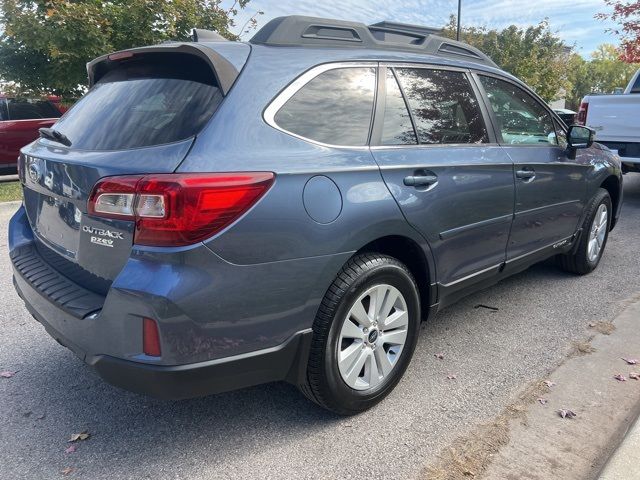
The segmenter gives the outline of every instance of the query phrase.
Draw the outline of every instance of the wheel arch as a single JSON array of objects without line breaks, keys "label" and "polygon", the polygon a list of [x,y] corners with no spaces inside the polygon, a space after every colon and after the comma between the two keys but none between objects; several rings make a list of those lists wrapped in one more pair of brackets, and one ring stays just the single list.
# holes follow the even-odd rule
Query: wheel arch
[{"label": "wheel arch", "polygon": [[355,254],[355,255],[367,252],[375,252],[391,256],[404,263],[411,272],[417,283],[420,296],[422,315],[424,321],[427,317],[431,306],[437,302],[437,292],[434,271],[434,266],[422,245],[415,240],[407,236],[399,235],[388,235],[376,239],[361,247]]},{"label": "wheel arch", "polygon": [[619,206],[621,199],[621,183],[619,179],[616,175],[610,175],[604,179],[599,187],[606,189],[611,197],[612,205],[612,218],[610,230],[611,230],[615,227],[617,220],[617,215]]}]

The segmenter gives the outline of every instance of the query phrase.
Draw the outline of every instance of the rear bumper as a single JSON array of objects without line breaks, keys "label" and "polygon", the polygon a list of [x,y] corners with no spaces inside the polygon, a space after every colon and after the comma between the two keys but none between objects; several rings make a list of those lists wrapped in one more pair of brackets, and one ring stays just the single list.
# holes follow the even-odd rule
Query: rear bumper
[{"label": "rear bumper", "polygon": [[162,366],[143,364],[103,355],[99,355],[90,360],[90,364],[102,378],[111,384],[127,390],[164,399],[176,400],[203,396],[224,392],[275,381],[287,381],[296,385],[302,381],[306,364],[303,360],[307,358],[313,332],[309,330],[296,334],[280,346],[226,358],[186,365],[172,366]]},{"label": "rear bumper", "polygon": [[33,288],[25,295],[24,289],[29,287],[19,275],[13,277],[16,290],[35,319],[42,324],[48,333],[62,345],[68,348],[96,370],[99,375],[110,384],[123,389],[164,399],[176,400],[210,395],[275,381],[287,381],[294,384],[300,384],[304,378],[312,333],[311,329],[296,333],[282,344],[274,347],[220,359],[183,365],[172,366],[156,365],[131,361],[100,354],[93,356],[88,355],[81,347],[66,337],[43,318],[27,299],[27,295],[40,295]]},{"label": "rear bumper", "polygon": [[[33,317],[43,325],[49,334],[92,367],[107,381],[122,388],[167,399],[179,399],[216,393],[273,381],[299,382],[305,374],[313,319],[325,289],[325,279],[307,273],[324,272],[328,279],[334,270],[334,264],[345,261],[339,256],[252,266],[233,265],[217,257],[204,246],[171,255],[155,252],[134,253],[105,297],[95,294],[56,271],[39,253],[23,207],[11,219],[9,234],[9,248],[13,266],[15,288]],[[146,316],[158,322],[162,350],[162,357],[149,357],[142,352],[142,320]],[[305,276],[290,274],[294,272],[306,272]],[[250,305],[246,298],[256,300]],[[247,288],[253,296],[247,297]]]},{"label": "rear bumper", "polygon": [[[311,329],[296,333],[282,344],[274,347],[220,359],[183,365],[170,366],[156,365],[132,361],[101,354],[91,356],[86,354],[79,345],[67,338],[43,318],[27,299],[23,291],[25,284],[20,277],[14,276],[14,284],[18,293],[35,319],[42,324],[48,333],[62,345],[70,349],[92,367],[107,382],[117,387],[134,392],[168,400],[178,400],[225,392],[275,381],[287,381],[294,384],[300,384],[304,378],[312,333]],[[38,294],[34,289],[30,294]]]}]

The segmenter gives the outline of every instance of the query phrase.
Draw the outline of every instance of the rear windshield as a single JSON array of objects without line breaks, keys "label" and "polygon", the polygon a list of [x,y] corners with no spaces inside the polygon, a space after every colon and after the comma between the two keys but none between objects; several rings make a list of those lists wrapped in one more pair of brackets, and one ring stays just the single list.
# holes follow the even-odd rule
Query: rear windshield
[{"label": "rear windshield", "polygon": [[217,86],[213,71],[203,60],[191,55],[179,54],[151,53],[120,61],[115,68],[107,72],[81,100],[56,124],[55,129],[66,135],[72,143],[71,148],[85,150],[118,150],[151,146],[184,140],[197,134],[213,114],[222,99],[222,95]]}]

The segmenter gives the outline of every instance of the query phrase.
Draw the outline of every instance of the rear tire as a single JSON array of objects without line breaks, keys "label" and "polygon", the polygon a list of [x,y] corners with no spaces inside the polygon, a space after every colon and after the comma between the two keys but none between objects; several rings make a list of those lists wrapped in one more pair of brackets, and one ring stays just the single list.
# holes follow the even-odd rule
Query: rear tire
[{"label": "rear tire", "polygon": [[610,196],[607,190],[600,188],[589,203],[582,227],[582,232],[575,253],[566,254],[558,256],[558,262],[562,269],[569,272],[582,275],[592,272],[598,265],[605,249],[608,237],[612,216],[612,204]]},{"label": "rear tire", "polygon": [[352,415],[370,408],[389,394],[401,378],[409,363],[416,345],[420,322],[420,307],[418,289],[414,279],[407,267],[395,258],[376,253],[356,255],[343,267],[322,301],[313,326],[313,335],[307,369],[306,382],[298,387],[308,398],[324,408],[341,415]]}]

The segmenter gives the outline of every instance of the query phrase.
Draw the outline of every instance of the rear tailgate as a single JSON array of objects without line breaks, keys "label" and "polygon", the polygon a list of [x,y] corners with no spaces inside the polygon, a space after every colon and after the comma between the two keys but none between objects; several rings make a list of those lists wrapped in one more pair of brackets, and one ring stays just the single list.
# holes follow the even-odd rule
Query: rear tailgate
[{"label": "rear tailgate", "polygon": [[[87,213],[87,202],[97,181],[108,176],[174,172],[186,156],[196,136],[215,112],[231,85],[232,74],[236,69],[221,57],[211,60],[201,45],[177,44],[131,50],[100,58],[90,64],[89,75],[94,85],[87,95],[65,114],[53,128],[71,140],[70,147],[51,140],[41,139],[22,149],[19,174],[24,187],[24,204],[37,248],[45,260],[68,278],[100,294],[106,294],[111,282],[121,270],[131,251],[135,225],[133,221],[92,216]],[[221,65],[222,72],[215,70]]]},{"label": "rear tailgate", "polygon": [[[83,284],[87,284],[87,279],[83,278],[82,270],[108,281],[113,280],[124,264],[129,255],[133,239],[133,222],[87,216],[87,200],[95,183],[102,177],[115,175],[154,172],[172,172],[186,155],[192,143],[192,139],[173,144],[137,149],[133,158],[130,152],[73,152],[36,143],[22,151],[19,175],[24,186],[24,204],[30,224],[39,247],[45,247],[80,268],[69,265],[64,269],[68,276]],[[96,280],[91,286],[102,294],[109,285]]]}]

